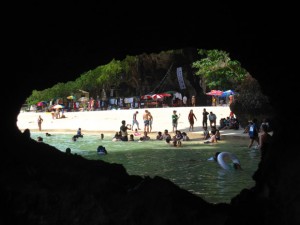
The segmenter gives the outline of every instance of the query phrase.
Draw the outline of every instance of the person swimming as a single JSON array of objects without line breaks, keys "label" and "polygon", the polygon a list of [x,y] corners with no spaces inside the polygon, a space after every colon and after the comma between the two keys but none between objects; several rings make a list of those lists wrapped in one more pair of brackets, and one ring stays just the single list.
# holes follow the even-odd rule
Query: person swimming
[{"label": "person swimming", "polygon": [[70,147],[66,148],[66,152],[65,150],[66,154],[71,154],[71,149],[69,148]]},{"label": "person swimming", "polygon": [[102,155],[106,155],[107,153],[107,151],[105,147],[101,145],[99,147],[98,145],[97,152],[98,154]]},{"label": "person swimming", "polygon": [[43,142],[43,138],[39,136],[38,138],[37,136],[37,141],[39,142]]}]

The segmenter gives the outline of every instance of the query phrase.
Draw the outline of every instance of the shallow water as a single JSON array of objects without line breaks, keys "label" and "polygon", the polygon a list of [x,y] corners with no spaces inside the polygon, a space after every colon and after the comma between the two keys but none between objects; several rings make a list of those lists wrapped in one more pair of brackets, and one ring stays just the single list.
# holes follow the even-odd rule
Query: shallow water
[{"label": "shallow water", "polygon": [[[257,168],[260,157],[260,153],[256,150],[250,150],[247,148],[248,140],[239,140],[235,139],[229,140],[223,140],[216,144],[203,144],[203,141],[195,141],[183,142],[183,147],[174,147],[167,144],[163,141],[152,140],[144,142],[138,142],[137,140],[133,142],[112,142],[112,136],[106,135],[102,141],[99,135],[86,135],[75,142],[71,141],[72,134],[53,134],[53,136],[47,137],[38,133],[31,133],[31,138],[36,140],[38,136],[42,136],[45,143],[54,146],[65,153],[66,148],[71,148],[71,153],[81,155],[87,159],[96,160],[101,160],[112,163],[122,164],[130,175],[151,176],[149,177],[159,176],[170,180],[182,188],[212,203],[228,202],[244,188],[250,188],[255,184],[251,177]],[[207,160],[217,152],[228,151],[233,153],[239,158],[243,170],[238,171],[232,170],[224,170],[216,162]],[[97,147],[100,145],[104,146],[108,152],[107,156],[97,154]]]}]

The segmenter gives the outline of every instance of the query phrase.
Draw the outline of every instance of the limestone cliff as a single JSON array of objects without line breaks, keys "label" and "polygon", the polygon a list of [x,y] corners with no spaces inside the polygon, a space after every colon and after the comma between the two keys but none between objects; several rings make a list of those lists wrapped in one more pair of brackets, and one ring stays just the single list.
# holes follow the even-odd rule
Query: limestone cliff
[{"label": "limestone cliff", "polygon": [[[157,53],[152,53],[148,54],[144,53],[136,56],[136,63],[131,66],[130,71],[126,75],[126,79],[121,84],[119,88],[119,93],[125,93],[129,96],[135,95],[140,96],[149,93],[160,93],[166,91],[177,91],[189,97],[196,95],[204,99],[204,93],[199,83],[200,77],[194,74],[194,70],[191,66],[193,62],[199,59],[196,48],[186,48],[184,49],[164,51]],[[182,67],[182,73],[185,86],[185,89],[181,89],[177,77],[177,68]]]}]

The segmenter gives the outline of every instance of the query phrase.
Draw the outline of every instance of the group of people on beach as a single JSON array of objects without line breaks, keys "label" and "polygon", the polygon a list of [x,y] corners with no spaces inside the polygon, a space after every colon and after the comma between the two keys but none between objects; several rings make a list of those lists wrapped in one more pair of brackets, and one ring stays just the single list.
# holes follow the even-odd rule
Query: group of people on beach
[{"label": "group of people on beach", "polygon": [[[120,131],[116,132],[112,140],[113,141],[134,141],[134,137],[138,137],[138,141],[140,142],[147,141],[151,139],[148,135],[148,130],[146,125],[143,132],[143,135],[139,132],[140,128],[139,127],[139,123],[134,122],[133,124],[137,124],[138,129],[137,127],[134,131],[134,133],[129,134],[128,131],[133,131],[133,126],[130,124],[126,124],[126,120],[122,120],[121,122]],[[186,141],[190,140],[190,139],[186,133],[176,129],[177,127],[177,121],[179,117],[176,113],[174,109],[172,120],[173,118],[173,127],[174,131],[174,135],[172,138],[167,129],[165,129],[163,134],[160,130],[157,134],[156,139],[157,140],[165,140],[167,144],[168,143],[172,143],[174,147],[175,146],[179,146],[178,147],[182,145],[182,141]],[[150,114],[148,110],[146,110],[144,116],[144,121],[151,117],[151,112]],[[136,119],[136,116],[138,112],[135,112],[133,117],[133,121],[137,120]],[[147,120],[144,124],[148,124]],[[129,135],[129,139],[128,140],[128,135]]]},{"label": "group of people on beach", "polygon": [[[146,109],[143,115],[144,128],[142,133],[140,133],[141,128],[139,123],[137,119],[138,111],[134,111],[132,118],[132,123],[130,124],[123,120],[121,121],[121,125],[119,131],[117,131],[111,141],[134,141],[137,136],[139,142],[146,141],[151,139],[148,134],[152,132],[152,128],[153,118],[152,114]],[[160,130],[157,134],[156,140],[164,140],[168,143],[171,143],[175,146],[182,146],[182,141],[186,141],[191,140],[185,132],[181,132],[178,128],[178,121],[181,115],[177,114],[177,110],[173,110],[172,119],[172,131],[174,134],[171,138],[171,136],[166,128],[163,134]],[[204,133],[203,132],[205,143],[216,143],[220,138],[220,133],[216,126],[216,115],[212,112],[208,113],[204,107],[203,112],[203,120],[202,122]],[[189,131],[194,131],[194,120],[198,120],[194,113],[192,108],[188,114],[188,118],[190,125]],[[208,118],[210,122],[211,134],[207,129],[207,124]],[[133,133],[129,134],[129,131],[134,131]],[[79,138],[75,134],[74,138]],[[134,125],[136,127],[134,130]]]},{"label": "group of people on beach", "polygon": [[[134,141],[137,136],[139,141],[146,141],[151,139],[149,135],[152,131],[153,120],[153,116],[149,110],[146,108],[142,116],[144,125],[143,129],[141,128],[137,118],[139,111],[135,111],[132,116],[132,124],[128,124],[124,119],[121,123],[120,129],[113,138],[113,141]],[[239,129],[239,122],[231,111],[228,117],[220,119],[220,125],[217,129],[217,117],[215,113],[206,111],[206,108],[203,108],[202,119],[203,137],[204,143],[216,143],[221,139],[220,130],[225,129]],[[250,139],[248,147],[251,148],[257,141],[257,149],[263,149],[266,144],[270,142],[270,136],[269,132],[270,128],[269,124],[265,120],[258,128],[257,120],[255,119],[249,121],[249,126],[246,127],[244,132],[249,134],[249,139]],[[175,146],[181,146],[183,141],[189,140],[189,138],[185,132],[181,132],[178,128],[178,122],[181,116],[179,112],[177,115],[177,110],[174,110],[171,116],[173,137],[170,135],[167,129],[162,133],[160,130],[157,134],[156,140],[164,140],[168,143],[171,143]],[[195,121],[197,121],[197,117],[195,114],[193,109],[191,109],[187,116],[189,123],[189,131],[193,132]],[[80,127],[72,138],[73,141],[83,137],[81,131]],[[39,115],[37,120],[38,126],[38,130],[42,131],[43,118]],[[103,139],[105,135],[101,134],[101,139]],[[128,131],[134,132],[129,135]],[[143,132],[139,133],[141,129]],[[42,137],[38,140],[41,141]],[[207,129],[210,128],[210,131]]]}]

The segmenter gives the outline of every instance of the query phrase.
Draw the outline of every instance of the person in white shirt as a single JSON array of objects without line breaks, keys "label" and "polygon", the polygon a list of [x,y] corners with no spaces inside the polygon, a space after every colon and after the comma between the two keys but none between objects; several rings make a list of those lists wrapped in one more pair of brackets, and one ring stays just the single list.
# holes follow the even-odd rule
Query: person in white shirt
[{"label": "person in white shirt", "polygon": [[187,96],[184,96],[182,100],[183,102],[183,106],[187,106]]}]

